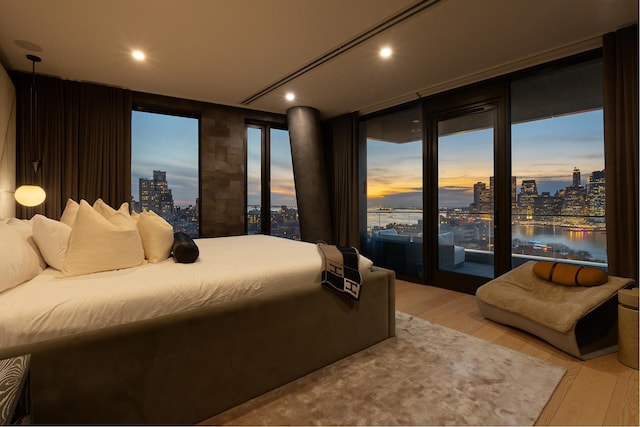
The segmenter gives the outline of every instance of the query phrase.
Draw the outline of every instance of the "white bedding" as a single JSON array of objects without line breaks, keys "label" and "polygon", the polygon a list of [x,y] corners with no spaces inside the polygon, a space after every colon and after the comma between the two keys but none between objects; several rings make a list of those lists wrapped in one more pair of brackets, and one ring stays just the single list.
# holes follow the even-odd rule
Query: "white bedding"
[{"label": "white bedding", "polygon": [[[201,254],[194,264],[177,264],[171,258],[157,264],[147,264],[133,268],[60,279],[60,272],[48,268],[35,278],[16,287],[0,293],[0,351],[16,346],[35,343],[108,327],[152,318],[251,296],[282,291],[302,286],[320,286],[322,259],[315,244],[294,241],[262,235],[196,239]],[[370,270],[372,262],[361,255],[360,271]]]}]

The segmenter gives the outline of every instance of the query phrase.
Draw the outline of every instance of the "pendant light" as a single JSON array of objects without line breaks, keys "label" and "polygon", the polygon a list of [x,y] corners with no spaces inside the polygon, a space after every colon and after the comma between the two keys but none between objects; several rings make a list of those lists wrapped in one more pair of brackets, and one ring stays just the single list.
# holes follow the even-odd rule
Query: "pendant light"
[{"label": "pendant light", "polygon": [[[40,166],[41,161],[36,159],[36,143],[37,139],[36,134],[37,125],[36,121],[37,101],[37,96],[35,84],[35,62],[41,62],[41,58],[37,56],[28,54],[27,57],[32,63],[32,79],[30,91],[30,113],[29,122],[30,130],[29,141],[27,147],[27,155],[31,157],[31,162],[34,173],[34,178],[28,181],[34,182]],[[23,206],[32,207],[42,204],[46,198],[46,194],[43,188],[34,184],[25,184],[16,189],[14,197],[17,202]]]}]

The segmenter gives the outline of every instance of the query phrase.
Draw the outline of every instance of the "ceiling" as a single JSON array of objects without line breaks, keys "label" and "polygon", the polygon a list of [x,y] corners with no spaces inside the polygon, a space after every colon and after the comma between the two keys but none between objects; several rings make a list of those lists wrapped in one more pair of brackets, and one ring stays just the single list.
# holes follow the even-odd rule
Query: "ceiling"
[{"label": "ceiling", "polygon": [[[315,106],[324,118],[355,111],[368,112],[447,89],[600,46],[602,34],[638,22],[638,0],[234,0],[0,0],[0,61],[6,69],[30,71],[32,64],[25,56],[34,53],[43,59],[36,67],[36,72],[66,79],[99,83],[145,92],[280,113],[295,105]],[[133,49],[143,50],[148,58],[139,63],[130,56]],[[377,53],[384,45],[394,49],[391,57],[383,60]],[[294,102],[285,101],[285,92],[296,93]]]}]

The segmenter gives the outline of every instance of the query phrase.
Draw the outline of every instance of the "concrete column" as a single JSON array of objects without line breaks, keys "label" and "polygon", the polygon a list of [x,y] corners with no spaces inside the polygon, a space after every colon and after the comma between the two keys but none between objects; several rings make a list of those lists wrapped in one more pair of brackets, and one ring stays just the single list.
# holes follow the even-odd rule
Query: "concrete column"
[{"label": "concrete column", "polygon": [[322,142],[321,129],[318,110],[310,107],[299,106],[290,108],[287,112],[287,117],[290,140],[301,235],[302,241],[313,242],[320,240],[333,244],[333,237],[327,179]]}]

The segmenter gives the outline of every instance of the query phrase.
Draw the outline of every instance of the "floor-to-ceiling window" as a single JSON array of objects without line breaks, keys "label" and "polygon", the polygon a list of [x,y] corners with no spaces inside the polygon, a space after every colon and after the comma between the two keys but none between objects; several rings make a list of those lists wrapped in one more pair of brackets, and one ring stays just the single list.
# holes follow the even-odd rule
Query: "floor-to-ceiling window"
[{"label": "floor-to-ceiling window", "polygon": [[287,130],[260,124],[249,124],[247,130],[247,234],[266,234],[300,241],[300,228],[299,223],[289,136]]},{"label": "floor-to-ceiling window", "polygon": [[378,265],[395,270],[398,274],[422,278],[423,264],[423,202],[422,179],[422,134],[421,109],[419,105],[364,121],[361,125],[361,150],[366,152],[361,161],[366,162],[366,192],[367,196],[366,217],[366,228],[362,234],[361,248]]},{"label": "floor-to-ceiling window", "polygon": [[438,269],[492,278],[494,274],[493,250],[495,245],[494,238],[494,198],[495,184],[494,175],[495,109],[488,108],[437,121],[437,170],[438,180],[437,195],[438,201],[437,236]]},{"label": "floor-to-ceiling window", "polygon": [[[423,118],[415,105],[363,118],[360,129],[360,158],[367,175],[361,173],[361,184],[367,193],[366,225],[361,221],[362,251],[377,263],[420,281],[469,292],[490,279],[528,260],[552,259],[607,268],[606,244],[604,158],[601,62],[597,51],[494,79],[485,83],[430,97],[422,101]],[[410,195],[423,194],[421,186],[412,184],[415,180],[424,182],[424,203],[406,203]],[[403,126],[406,132],[423,132],[425,136],[399,138],[392,132]],[[406,122],[405,111],[418,111],[413,128]],[[415,262],[414,243],[419,243],[421,261]]]},{"label": "floor-to-ceiling window", "polygon": [[512,201],[512,265],[516,266],[529,259],[552,259],[566,262],[607,267],[606,242],[604,156],[604,136],[601,79],[603,66],[598,58],[597,59],[515,80],[511,84],[511,131],[512,173],[516,186]]},{"label": "floor-to-ceiling window", "polygon": [[131,141],[131,208],[135,211],[150,210],[161,216],[171,224],[175,231],[182,231],[193,237],[199,237],[199,120],[195,118],[137,111],[133,111],[131,128],[132,132]]}]

